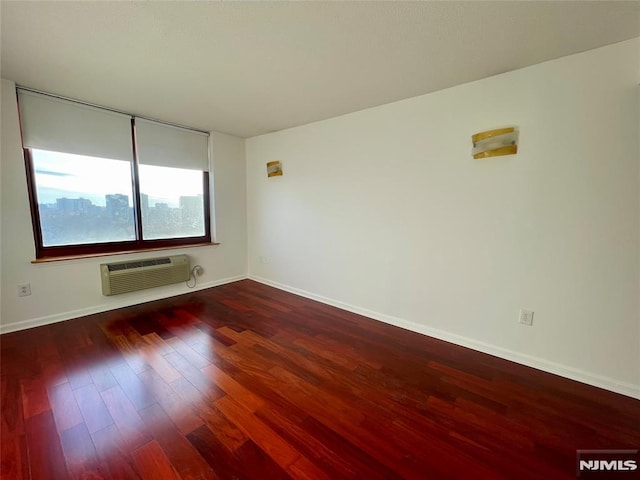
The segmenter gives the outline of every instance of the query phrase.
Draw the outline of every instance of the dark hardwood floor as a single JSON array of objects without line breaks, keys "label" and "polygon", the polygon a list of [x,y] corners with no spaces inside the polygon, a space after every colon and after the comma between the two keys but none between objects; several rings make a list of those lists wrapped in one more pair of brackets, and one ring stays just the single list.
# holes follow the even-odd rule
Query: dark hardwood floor
[{"label": "dark hardwood floor", "polygon": [[567,479],[576,477],[576,449],[616,449],[640,447],[640,401],[572,381],[394,327],[246,280],[192,294],[1,336],[2,426],[2,479],[24,479],[304,479]]}]

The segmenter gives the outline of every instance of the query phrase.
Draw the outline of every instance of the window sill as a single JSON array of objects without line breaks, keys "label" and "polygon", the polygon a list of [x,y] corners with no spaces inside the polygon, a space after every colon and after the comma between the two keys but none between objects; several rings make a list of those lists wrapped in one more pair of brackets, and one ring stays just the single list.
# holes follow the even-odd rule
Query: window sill
[{"label": "window sill", "polygon": [[220,245],[220,243],[214,242],[203,242],[203,243],[183,245],[179,245],[167,247],[147,248],[115,252],[88,254],[74,255],[38,258],[31,261],[32,264],[36,264],[70,260],[74,260],[88,258],[110,256],[156,251],[163,251],[173,249],[178,249],[207,246],[215,246]]}]

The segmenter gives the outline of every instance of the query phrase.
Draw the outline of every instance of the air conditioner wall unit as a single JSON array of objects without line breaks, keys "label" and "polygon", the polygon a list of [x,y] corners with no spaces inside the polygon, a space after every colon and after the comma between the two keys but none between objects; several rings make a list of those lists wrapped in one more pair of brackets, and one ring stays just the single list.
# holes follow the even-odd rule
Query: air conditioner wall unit
[{"label": "air conditioner wall unit", "polygon": [[108,296],[115,295],[186,281],[190,279],[190,271],[189,258],[186,254],[173,256],[100,264],[103,295]]}]

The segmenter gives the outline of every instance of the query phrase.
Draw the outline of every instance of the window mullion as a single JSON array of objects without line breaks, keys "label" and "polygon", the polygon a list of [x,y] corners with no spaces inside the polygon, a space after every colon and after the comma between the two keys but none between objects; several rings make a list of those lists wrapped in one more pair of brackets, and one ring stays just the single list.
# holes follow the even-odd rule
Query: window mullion
[{"label": "window mullion", "polygon": [[139,245],[143,245],[142,218],[141,198],[140,189],[138,159],[138,149],[136,137],[135,123],[135,119],[131,118],[131,129],[133,150],[132,173],[133,201],[136,236],[136,241]]}]

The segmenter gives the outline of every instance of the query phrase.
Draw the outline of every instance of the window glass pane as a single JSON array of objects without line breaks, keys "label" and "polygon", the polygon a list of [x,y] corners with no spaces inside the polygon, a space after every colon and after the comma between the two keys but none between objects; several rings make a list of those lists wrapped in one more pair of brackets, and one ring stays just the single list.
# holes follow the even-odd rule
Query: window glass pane
[{"label": "window glass pane", "polygon": [[139,169],[143,239],[148,240],[187,237],[199,237],[205,235],[203,188],[203,172],[201,171],[140,164]]},{"label": "window glass pane", "polygon": [[43,246],[55,246],[99,243],[135,240],[135,226],[132,205],[131,163],[127,161],[109,159],[32,149],[32,157],[34,166],[37,198],[42,230]]}]

